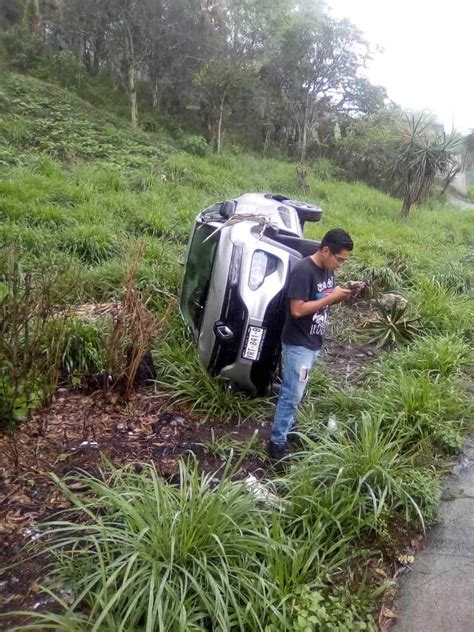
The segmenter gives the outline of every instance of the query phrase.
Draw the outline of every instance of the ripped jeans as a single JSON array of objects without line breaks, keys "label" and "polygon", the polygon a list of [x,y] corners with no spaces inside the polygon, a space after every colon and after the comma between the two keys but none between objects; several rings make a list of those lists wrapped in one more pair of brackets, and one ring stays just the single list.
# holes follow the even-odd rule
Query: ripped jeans
[{"label": "ripped jeans", "polygon": [[281,445],[286,444],[287,436],[294,424],[294,416],[305,390],[311,368],[318,358],[321,350],[312,350],[302,346],[290,345],[282,343],[282,363],[283,379],[271,431],[271,442]]}]

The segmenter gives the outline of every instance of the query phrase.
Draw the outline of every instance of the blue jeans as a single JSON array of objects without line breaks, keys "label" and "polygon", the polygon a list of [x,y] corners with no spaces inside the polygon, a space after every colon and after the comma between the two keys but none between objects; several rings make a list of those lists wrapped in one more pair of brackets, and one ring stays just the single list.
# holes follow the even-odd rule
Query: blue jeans
[{"label": "blue jeans", "polygon": [[283,379],[271,431],[271,441],[276,444],[282,445],[286,442],[288,434],[294,424],[294,416],[305,390],[311,368],[320,354],[320,350],[312,350],[302,346],[290,345],[282,343],[282,365]]}]

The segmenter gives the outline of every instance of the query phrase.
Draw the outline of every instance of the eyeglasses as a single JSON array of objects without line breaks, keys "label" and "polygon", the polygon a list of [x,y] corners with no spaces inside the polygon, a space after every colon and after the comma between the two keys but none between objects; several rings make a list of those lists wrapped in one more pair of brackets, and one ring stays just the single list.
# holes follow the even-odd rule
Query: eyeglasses
[{"label": "eyeglasses", "polygon": [[341,265],[347,261],[347,257],[343,257],[334,253],[331,251],[330,251],[332,255],[340,265]]}]

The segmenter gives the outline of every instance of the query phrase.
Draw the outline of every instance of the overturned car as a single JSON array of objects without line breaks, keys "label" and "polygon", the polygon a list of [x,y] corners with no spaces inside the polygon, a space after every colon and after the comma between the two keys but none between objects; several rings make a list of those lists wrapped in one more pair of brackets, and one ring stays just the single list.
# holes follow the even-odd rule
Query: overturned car
[{"label": "overturned car", "polygon": [[248,193],[237,198],[217,203],[197,215],[187,250],[180,302],[181,315],[197,342],[199,359],[211,375],[225,377],[239,388],[255,395],[268,393],[276,371],[280,354],[280,338],[285,316],[285,297],[289,274],[295,263],[318,250],[320,242],[303,238],[303,228],[306,221],[320,221],[323,212],[319,207],[286,198],[279,195]]}]

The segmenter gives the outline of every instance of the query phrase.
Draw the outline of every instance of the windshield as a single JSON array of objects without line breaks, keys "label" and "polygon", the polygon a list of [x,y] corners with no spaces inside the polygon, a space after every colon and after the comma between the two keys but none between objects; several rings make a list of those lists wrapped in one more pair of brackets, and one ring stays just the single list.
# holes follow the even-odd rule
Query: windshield
[{"label": "windshield", "polygon": [[[195,228],[187,259],[181,295],[181,312],[186,323],[191,329],[194,335],[198,336],[210,283],[211,274],[220,233],[214,226],[199,223]],[[212,237],[208,237],[215,232]]]}]

